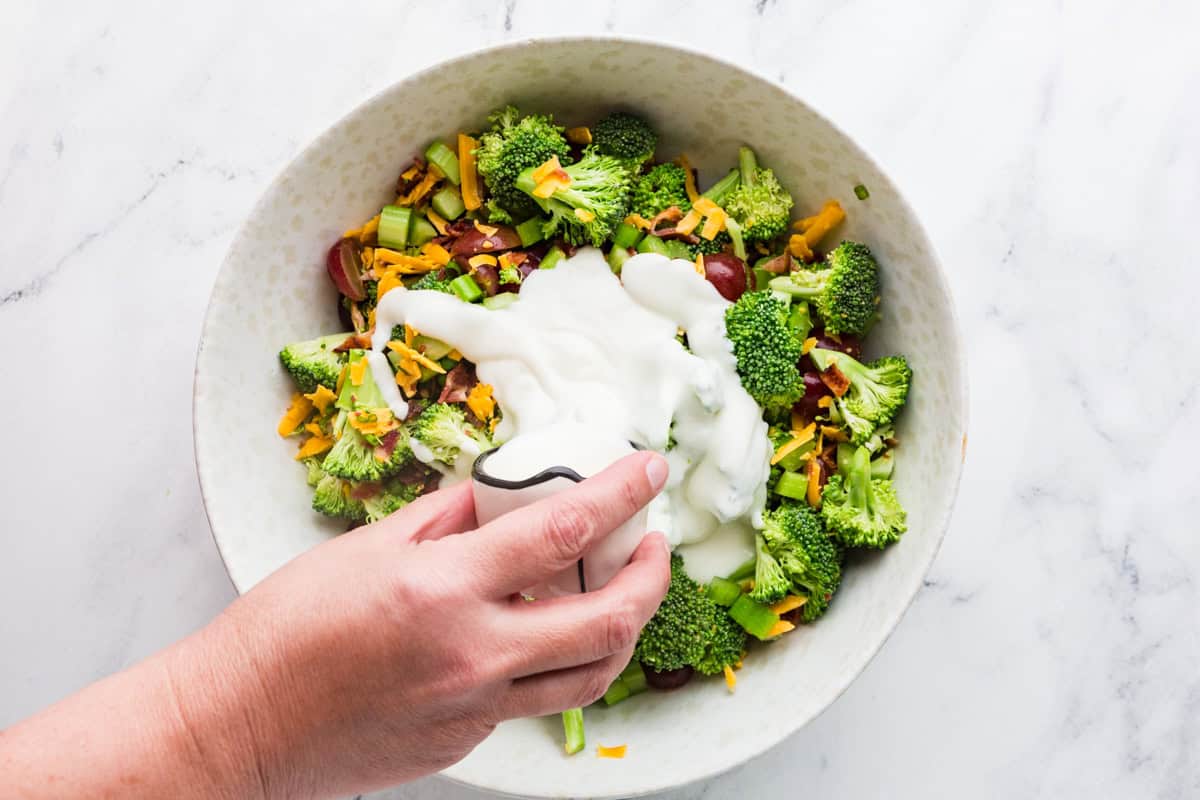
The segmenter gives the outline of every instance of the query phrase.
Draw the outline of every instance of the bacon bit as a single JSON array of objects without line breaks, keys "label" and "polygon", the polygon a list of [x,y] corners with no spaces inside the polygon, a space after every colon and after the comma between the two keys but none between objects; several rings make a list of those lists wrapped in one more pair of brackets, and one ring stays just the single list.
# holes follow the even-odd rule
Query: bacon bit
[{"label": "bacon bit", "polygon": [[469,210],[476,210],[482,206],[482,197],[479,188],[479,179],[476,162],[475,151],[479,145],[475,139],[460,132],[457,137],[457,145],[460,169],[460,191],[465,208]]},{"label": "bacon bit", "polygon": [[847,442],[849,440],[845,433],[840,429],[832,426],[822,426],[821,433],[824,438],[837,442]]},{"label": "bacon bit", "polygon": [[817,339],[814,337],[806,338],[802,344],[801,356],[803,356],[808,354],[817,344]]},{"label": "bacon bit", "polygon": [[702,253],[698,253],[694,262],[694,268],[697,274],[703,278],[706,278],[706,270],[704,260],[704,256]]},{"label": "bacon bit", "polygon": [[493,387],[489,384],[480,382],[476,384],[467,395],[466,404],[475,416],[482,421],[489,420],[495,412],[495,401],[493,397]]},{"label": "bacon bit", "polygon": [[352,334],[345,340],[334,348],[332,352],[339,353],[343,353],[355,349],[368,349],[371,345],[371,338],[365,334]]},{"label": "bacon bit", "polygon": [[289,407],[281,419],[277,427],[277,431],[280,436],[287,437],[297,432],[303,422],[312,413],[314,403],[305,396],[299,393],[293,393]]},{"label": "bacon bit", "polygon": [[678,206],[670,206],[657,214],[650,220],[649,227],[650,232],[657,232],[660,223],[665,222],[675,223],[682,219],[684,214]]},{"label": "bacon bit", "polygon": [[821,466],[818,459],[811,459],[807,464],[808,480],[806,498],[810,506],[814,508],[819,508],[821,504],[820,480]]},{"label": "bacon bit", "polygon": [[685,190],[690,201],[693,205],[700,199],[700,195],[697,189],[695,179],[695,173],[690,163],[685,155],[681,154],[676,162],[685,172]]},{"label": "bacon bit", "polygon": [[555,173],[562,170],[562,166],[557,155],[556,154],[533,170],[532,177],[535,184],[540,183]]},{"label": "bacon bit", "polygon": [[359,331],[366,330],[367,324],[357,303],[352,303],[350,306],[349,312],[354,329]]},{"label": "bacon bit", "polygon": [[711,241],[725,228],[726,216],[724,211],[717,209],[706,217],[704,226],[699,235],[705,239]]},{"label": "bacon bit", "polygon": [[423,257],[437,265],[438,267],[442,267],[449,263],[452,257],[450,253],[442,246],[431,241],[426,243],[421,250]]},{"label": "bacon bit", "polygon": [[800,231],[789,238],[789,250],[796,258],[809,263],[814,257],[811,247],[818,244],[831,229],[845,219],[845,212],[836,200],[828,200],[817,214],[800,220],[793,226]]},{"label": "bacon bit", "polygon": [[304,397],[309,400],[319,413],[324,414],[336,399],[336,395],[327,387],[323,385],[318,385],[316,390],[312,393],[305,394]]},{"label": "bacon bit", "polygon": [[589,128],[585,126],[569,128],[565,131],[565,137],[569,143],[581,146],[585,146],[592,143],[593,139]]},{"label": "bacon bit", "polygon": [[601,758],[622,759],[626,756],[627,746],[623,744],[616,746],[605,746],[601,745],[597,747],[597,756]]},{"label": "bacon bit", "polygon": [[702,219],[701,213],[694,208],[686,213],[675,225],[675,230],[681,233],[690,234],[698,227]]},{"label": "bacon bit", "polygon": [[822,397],[818,399],[817,404],[818,408],[824,408],[826,409],[831,407],[833,400],[832,396],[827,396]]},{"label": "bacon bit", "polygon": [[772,273],[780,275],[786,274],[790,271],[792,259],[789,253],[785,252],[764,263],[760,268]]},{"label": "bacon bit", "polygon": [[650,221],[637,214],[630,214],[625,218],[624,222],[637,228],[643,230],[648,230],[652,227]]},{"label": "bacon bit", "polygon": [[770,610],[778,615],[781,615],[798,608],[804,605],[807,601],[807,597],[796,595],[790,595],[769,608]]},{"label": "bacon bit", "polygon": [[767,631],[766,637],[768,639],[777,637],[795,629],[795,625],[785,620],[779,620],[772,628]]},{"label": "bacon bit", "polygon": [[769,464],[773,466],[800,447],[812,440],[815,432],[815,423],[810,423],[801,430],[792,432],[792,438],[780,446],[773,455]]},{"label": "bacon bit", "polygon": [[737,682],[737,678],[732,667],[726,664],[723,668],[724,679],[728,690],[731,694],[735,692]]},{"label": "bacon bit", "polygon": [[496,266],[498,262],[497,258],[495,256],[488,254],[478,254],[468,259],[469,266],[473,269],[483,265]]},{"label": "bacon bit", "polygon": [[295,456],[295,460],[302,460],[322,453],[332,448],[333,444],[332,438],[324,436],[312,436],[303,443]]},{"label": "bacon bit", "polygon": [[445,369],[439,364],[405,343],[393,340],[386,343],[387,348],[398,354],[405,360],[410,360],[439,374],[445,374]]},{"label": "bacon bit", "polygon": [[850,386],[850,381],[840,370],[835,362],[831,362],[829,366],[819,374],[822,381],[831,391],[836,397],[840,398],[845,395]]},{"label": "bacon bit", "polygon": [[447,375],[445,384],[438,398],[438,403],[448,403],[465,402],[471,389],[478,382],[473,368],[463,362],[453,368]]},{"label": "bacon bit", "polygon": [[595,217],[594,213],[584,209],[575,209],[574,214],[579,221],[586,224],[594,221]]}]

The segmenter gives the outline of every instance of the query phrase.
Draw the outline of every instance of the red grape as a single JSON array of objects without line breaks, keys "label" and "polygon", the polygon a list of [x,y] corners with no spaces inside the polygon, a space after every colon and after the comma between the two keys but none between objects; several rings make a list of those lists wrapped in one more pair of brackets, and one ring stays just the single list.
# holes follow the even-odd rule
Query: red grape
[{"label": "red grape", "polygon": [[744,261],[731,254],[722,253],[704,255],[703,260],[706,278],[726,300],[734,302],[749,288],[751,274]]},{"label": "red grape", "polygon": [[354,301],[363,301],[366,295],[361,275],[361,260],[357,241],[350,239],[341,239],[331,247],[327,255],[327,272],[340,293]]}]

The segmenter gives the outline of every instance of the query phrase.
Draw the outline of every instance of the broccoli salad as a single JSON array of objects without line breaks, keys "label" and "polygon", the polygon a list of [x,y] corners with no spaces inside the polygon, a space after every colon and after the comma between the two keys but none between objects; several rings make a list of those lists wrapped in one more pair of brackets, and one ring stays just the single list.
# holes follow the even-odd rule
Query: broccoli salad
[{"label": "broccoli salad", "polygon": [[[752,643],[773,641],[825,614],[840,584],[848,548],[886,548],[906,531],[906,515],[893,486],[896,417],[906,401],[913,374],[902,355],[865,360],[861,344],[880,314],[879,266],[867,245],[831,237],[846,215],[835,199],[793,221],[793,197],[750,147],[741,147],[729,170],[706,184],[681,152],[663,160],[655,131],[640,116],[616,111],[587,126],[565,128],[549,117],[507,107],[491,115],[482,131],[459,132],[453,142],[435,141],[400,172],[393,202],[333,244],[325,257],[344,331],[287,345],[278,356],[297,389],[277,431],[294,440],[312,492],[312,509],[352,527],[382,519],[423,494],[468,477],[475,457],[517,435],[564,422],[583,424],[664,453],[671,467],[669,483],[650,509],[652,527],[663,530],[675,549],[669,593],[639,639],[633,660],[597,705],[610,706],[647,689],[671,690],[698,676],[722,676],[731,693]],[[568,753],[584,747],[579,710],[564,715]]]}]

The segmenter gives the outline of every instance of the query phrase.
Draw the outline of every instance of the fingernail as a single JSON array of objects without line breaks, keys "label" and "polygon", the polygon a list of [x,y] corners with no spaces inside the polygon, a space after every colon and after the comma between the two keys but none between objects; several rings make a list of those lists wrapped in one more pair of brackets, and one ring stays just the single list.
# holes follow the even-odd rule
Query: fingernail
[{"label": "fingernail", "polygon": [[665,459],[659,455],[655,455],[647,462],[646,469],[646,473],[651,485],[652,489],[657,492],[665,483],[669,473],[669,468]]}]

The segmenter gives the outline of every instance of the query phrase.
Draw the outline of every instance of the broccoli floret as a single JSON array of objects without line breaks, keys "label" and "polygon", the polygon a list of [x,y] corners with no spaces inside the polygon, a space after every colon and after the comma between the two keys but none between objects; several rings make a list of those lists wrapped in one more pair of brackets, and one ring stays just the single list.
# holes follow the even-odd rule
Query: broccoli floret
[{"label": "broccoli floret", "polygon": [[361,306],[364,312],[370,311],[376,307],[378,302],[378,280],[363,280],[364,291],[366,296],[364,301],[362,301]]},{"label": "broccoli floret", "polygon": [[824,268],[799,270],[771,279],[769,288],[814,301],[827,333],[863,335],[875,320],[880,288],[877,263],[866,245],[852,242],[843,242],[828,254]]},{"label": "broccoli floret", "polygon": [[279,356],[281,362],[302,392],[313,393],[319,384],[331,389],[335,388],[344,362],[343,355],[333,351],[352,334],[342,333],[322,337],[312,340],[289,344],[280,351]]},{"label": "broccoli floret", "polygon": [[534,167],[528,168],[517,177],[516,186],[527,193],[550,216],[542,228],[546,239],[559,234],[572,244],[600,246],[628,213],[631,176],[626,166],[618,159],[588,150],[578,162],[563,168],[570,179],[569,185],[558,188],[547,198],[534,198],[532,194],[537,185],[533,177]]},{"label": "broccoli floret", "polygon": [[692,208],[685,188],[687,173],[682,167],[673,163],[664,163],[655,166],[646,173],[635,179],[632,192],[631,211],[647,219],[651,219],[664,210],[672,206],[677,206],[685,213]]},{"label": "broccoli floret", "polygon": [[875,433],[877,429],[893,421],[906,401],[912,379],[912,372],[903,356],[887,356],[865,364],[843,353],[815,347],[809,354],[818,369],[825,370],[836,363],[837,369],[851,382],[844,396],[836,400],[835,405],[842,422],[850,432],[852,442],[857,445],[865,444]]},{"label": "broccoli floret", "polygon": [[826,534],[819,516],[806,505],[794,502],[785,502],[778,508],[764,514],[764,528],[761,534],[768,549],[791,584],[791,590],[808,597],[800,615],[805,622],[812,622],[824,613],[841,580],[842,549]]},{"label": "broccoli floret", "polygon": [[352,498],[350,484],[332,475],[324,475],[317,484],[314,491],[312,503],[312,509],[324,515],[354,522],[361,522],[367,517],[362,501]]},{"label": "broccoli floret", "polygon": [[411,461],[413,456],[405,433],[402,428],[397,434],[400,438],[394,445],[391,454],[387,455],[379,441],[374,441],[349,425],[339,421],[342,433],[325,457],[322,466],[327,473],[343,479],[359,482],[374,482],[392,476]]},{"label": "broccoli floret", "polygon": [[858,447],[855,452],[846,475],[833,475],[825,486],[822,496],[821,515],[829,532],[846,546],[882,548],[898,540],[906,530],[906,512],[900,504],[890,479],[871,479],[870,455],[865,447]]},{"label": "broccoli floret", "polygon": [[516,179],[525,169],[536,167],[556,155],[562,162],[567,159],[570,151],[560,126],[556,126],[549,116],[533,115],[522,117],[516,108],[510,106],[489,116],[493,129],[480,137],[480,145],[476,152],[478,170],[497,205],[516,218],[526,218],[538,212],[538,206],[530,197],[515,186]]},{"label": "broccoli floret", "polygon": [[500,205],[495,197],[489,198],[485,205],[488,222],[499,225],[513,225],[515,221],[511,214]]},{"label": "broccoli floret", "polygon": [[698,255],[703,254],[705,255],[719,253],[723,251],[726,244],[731,243],[731,238],[727,232],[723,231],[711,240],[700,237],[696,243],[686,245],[693,259]]},{"label": "broccoli floret", "polygon": [[375,522],[393,513],[414,500],[420,494],[421,486],[406,484],[397,480],[383,483],[378,492],[363,499],[362,503],[365,510],[365,518],[367,522]]},{"label": "broccoli floret", "polygon": [[494,446],[487,433],[467,423],[463,410],[458,406],[445,403],[433,403],[422,412],[413,425],[411,433],[413,442],[428,449],[436,460],[452,466],[462,450],[473,456],[490,449]]},{"label": "broccoli floret", "polygon": [[756,556],[754,585],[749,594],[750,598],[760,603],[769,605],[777,602],[787,595],[791,587],[790,579],[768,548],[762,532],[755,535]]},{"label": "broccoli floret", "polygon": [[592,144],[600,153],[625,160],[634,165],[639,165],[652,158],[657,142],[657,135],[645,120],[640,117],[624,112],[613,112],[599,121],[591,128]]},{"label": "broccoli floret", "polygon": [[309,486],[315,488],[319,482],[326,474],[321,465],[321,458],[317,457],[311,457],[303,460],[306,470],[306,481]]},{"label": "broccoli floret", "polygon": [[728,610],[710,601],[712,617],[706,634],[703,653],[693,666],[701,674],[710,675],[722,673],[726,666],[731,666],[740,660],[745,650],[747,637],[746,631],[728,615]]},{"label": "broccoli floret", "polygon": [[[415,291],[425,290],[438,291],[448,293],[453,293],[450,285],[452,278],[445,277],[443,270],[436,270],[426,273],[408,288]],[[399,340],[403,341],[403,335],[401,335]]]},{"label": "broccoli floret", "polygon": [[501,269],[498,274],[499,284],[521,284],[523,276],[518,267],[514,266],[506,266]]},{"label": "broccoli floret", "polygon": [[668,592],[652,618],[643,629],[635,649],[634,658],[656,671],[669,671],[695,665],[704,658],[707,635],[712,623],[711,606],[716,606],[700,590],[699,585],[685,573],[682,556],[673,555],[671,559],[671,578]]},{"label": "broccoli floret", "polygon": [[732,345],[742,383],[752,397],[769,411],[790,407],[804,395],[803,376],[796,366],[801,354],[802,344],[788,324],[788,306],[775,298],[767,291],[745,293],[725,312],[726,334]]},{"label": "broccoli floret", "polygon": [[779,183],[772,170],[758,167],[756,157],[751,148],[743,147],[739,150],[740,185],[725,197],[724,209],[741,225],[744,240],[749,242],[770,240],[787,231],[794,199]]}]

